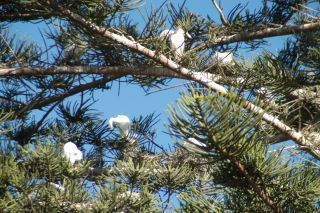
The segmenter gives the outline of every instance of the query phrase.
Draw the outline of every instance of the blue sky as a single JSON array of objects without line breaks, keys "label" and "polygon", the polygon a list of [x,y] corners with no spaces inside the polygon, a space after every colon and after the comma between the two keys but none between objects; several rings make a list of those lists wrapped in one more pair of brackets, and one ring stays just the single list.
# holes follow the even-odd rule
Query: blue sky
[{"label": "blue sky", "polygon": [[[160,121],[157,126],[157,141],[162,144],[166,144],[172,141],[169,136],[163,133],[167,129],[163,126],[167,121],[167,106],[174,103],[179,97],[179,94],[184,87],[179,87],[151,94],[146,96],[145,92],[138,86],[125,83],[121,83],[120,91],[120,95],[118,95],[118,83],[114,82],[111,90],[107,90],[103,92],[96,92],[94,97],[98,100],[94,107],[102,113],[101,118],[104,119],[120,114],[129,116],[130,118],[137,117],[141,115],[147,115],[154,112],[160,115]],[[43,24],[17,23],[16,24],[12,24],[10,28],[11,32],[16,33],[20,39],[33,41],[37,42],[40,46],[44,44],[39,32],[39,29],[45,29],[48,27]],[[217,22],[220,22],[218,14],[212,4],[211,0],[197,1],[193,0],[189,0],[186,4],[190,11],[204,15],[210,14]],[[222,3],[222,7],[226,14],[231,10],[233,6],[240,2],[244,4],[246,1],[238,1],[224,0]],[[274,38],[269,40],[272,44],[267,49],[275,50],[282,47],[283,38]],[[151,5],[155,7],[159,6],[163,1],[147,1],[144,7],[139,9],[142,14],[144,13],[146,9],[150,11],[150,7]],[[140,26],[144,26],[144,21],[137,10],[133,17]],[[252,10],[261,2],[259,1],[250,1],[249,8]],[[249,56],[255,55],[262,51],[262,48],[256,53],[242,51],[239,53]],[[180,84],[182,80],[173,80],[170,85]],[[183,1],[167,1],[177,4],[181,4]],[[75,100],[73,98],[68,100]]]}]

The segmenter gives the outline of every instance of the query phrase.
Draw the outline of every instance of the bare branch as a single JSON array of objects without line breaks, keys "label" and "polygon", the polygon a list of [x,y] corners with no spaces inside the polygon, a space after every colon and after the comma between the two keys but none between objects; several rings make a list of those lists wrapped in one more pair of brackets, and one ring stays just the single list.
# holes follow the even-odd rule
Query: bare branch
[{"label": "bare branch", "polygon": [[178,78],[182,76],[165,67],[153,67],[149,66],[133,67],[116,66],[108,67],[86,66],[56,66],[54,67],[50,67],[46,68],[42,67],[22,67],[8,68],[0,67],[0,76],[11,76],[34,75],[42,75],[65,74],[100,74],[112,76],[113,75],[143,75],[159,77],[174,77]]},{"label": "bare branch", "polygon": [[[16,76],[33,75],[35,76],[40,75],[69,74],[101,74],[110,76],[119,75],[124,76],[129,75],[146,76],[161,77],[165,77],[185,79],[190,79],[177,73],[166,67],[143,66],[137,67],[113,66],[108,67],[88,66],[55,66],[53,67],[22,67],[10,68],[0,67],[0,76]],[[200,73],[200,72],[196,75],[203,75],[204,77],[214,81],[222,81],[224,76],[221,76],[209,73]],[[235,79],[241,82],[242,78]]]},{"label": "bare branch", "polygon": [[230,24],[226,18],[225,17],[223,13],[223,12],[220,7],[217,3],[216,0],[212,0],[212,2],[214,5],[220,16],[221,22],[222,20],[223,25],[228,26],[230,26]]},{"label": "bare branch", "polygon": [[[136,41],[130,40],[123,35],[116,34],[109,31],[105,27],[100,27],[91,21],[87,20],[65,8],[58,5],[50,4],[50,6],[63,16],[67,17],[71,21],[81,26],[92,33],[99,35],[109,40],[113,41],[142,54],[156,61],[180,75],[200,83],[205,86],[212,89],[217,92],[224,94],[226,94],[230,92],[224,87],[198,73],[195,73],[188,69],[169,59],[164,55],[156,52],[145,47]],[[287,135],[299,145],[305,149],[316,158],[320,159],[320,151],[314,150],[312,148],[312,144],[306,140],[302,133],[296,131],[272,115],[267,113],[261,108],[248,101],[244,98],[240,98],[246,103],[244,107],[248,110],[253,112],[262,117],[262,119],[270,124],[281,132]],[[293,27],[284,27],[279,29],[266,31],[263,35],[274,35],[275,33],[282,34],[285,32],[296,32],[296,30],[306,31],[315,29],[316,28],[320,28],[320,22],[308,24],[300,25]],[[262,35],[255,31],[254,35],[258,37]]]},{"label": "bare branch", "polygon": [[261,39],[271,37],[286,35],[294,34],[302,32],[314,31],[320,29],[320,21],[317,22],[298,25],[292,25],[284,26],[276,28],[268,28],[260,31],[250,32],[247,31],[243,32],[230,36],[226,36],[219,39],[218,39],[216,43],[211,46],[226,44],[228,44],[237,42],[250,41],[248,40]]}]

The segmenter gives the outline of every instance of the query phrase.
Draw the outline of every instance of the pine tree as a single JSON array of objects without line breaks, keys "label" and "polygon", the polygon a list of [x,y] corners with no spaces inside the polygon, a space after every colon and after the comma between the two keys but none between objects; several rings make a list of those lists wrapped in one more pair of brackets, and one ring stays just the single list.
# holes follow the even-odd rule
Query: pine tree
[{"label": "pine tree", "polygon": [[[243,212],[318,212],[320,208],[320,129],[319,125],[320,105],[319,85],[320,53],[320,34],[319,1],[305,0],[262,0],[257,10],[249,10],[246,4],[236,4],[227,15],[217,0],[212,0],[212,8],[219,16],[197,14],[183,4],[164,3],[159,7],[144,14],[147,24],[141,28],[136,22],[134,12],[145,6],[143,0],[97,0],[61,1],[5,0],[0,3],[0,107],[0,133],[1,137],[0,156],[0,209],[4,212]],[[137,117],[128,122],[128,127],[121,126],[118,120],[103,119],[93,106],[95,91],[109,92],[114,81],[120,78],[131,84],[137,84],[146,90],[156,87],[171,87],[170,80],[176,78],[191,81],[181,92],[181,98],[169,107],[168,124],[167,128],[172,138],[168,148],[157,141],[155,125],[159,119],[155,114]],[[46,44],[44,49],[37,44],[17,39],[8,26],[16,22],[36,22],[47,23],[49,31],[40,32]],[[70,157],[64,153],[64,145],[70,141],[84,154],[83,161],[70,161]],[[177,28],[191,35],[189,39],[185,36],[184,49],[175,50],[172,36]],[[268,37],[287,36],[284,45],[272,52],[265,49]],[[262,52],[251,58],[245,57],[244,50],[257,51],[263,48]],[[160,35],[164,29],[172,29],[170,33]],[[77,95],[77,100],[67,98]]]}]

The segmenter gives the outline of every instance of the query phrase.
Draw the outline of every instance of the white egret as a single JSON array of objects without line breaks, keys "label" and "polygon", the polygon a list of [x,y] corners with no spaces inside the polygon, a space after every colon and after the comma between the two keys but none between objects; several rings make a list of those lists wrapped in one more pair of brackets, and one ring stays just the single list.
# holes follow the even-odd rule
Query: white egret
[{"label": "white egret", "polygon": [[72,165],[77,161],[81,161],[83,158],[83,153],[77,148],[76,144],[75,144],[71,142],[68,142],[64,145],[63,150],[64,156],[69,160]]},{"label": "white egret", "polygon": [[111,117],[109,120],[109,125],[110,129],[113,129],[115,127],[119,128],[122,135],[126,137],[130,135],[129,134],[131,126],[131,122],[129,118],[127,116],[123,115],[119,115],[115,117]]},{"label": "white egret", "polygon": [[235,63],[233,61],[233,53],[231,52],[215,52],[212,56],[212,63],[215,64],[231,64]]},{"label": "white egret", "polygon": [[185,36],[186,36],[191,39],[191,37],[189,33],[185,32],[182,28],[178,27],[174,30],[165,30],[160,33],[160,37],[164,37],[169,38],[170,46],[170,47],[174,52],[175,59],[180,60],[184,52],[185,46]]}]

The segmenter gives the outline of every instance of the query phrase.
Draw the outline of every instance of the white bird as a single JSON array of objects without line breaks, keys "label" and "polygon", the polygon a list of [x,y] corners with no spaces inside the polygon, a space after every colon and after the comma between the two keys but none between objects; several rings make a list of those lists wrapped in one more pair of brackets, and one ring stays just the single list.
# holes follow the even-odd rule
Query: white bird
[{"label": "white bird", "polygon": [[171,49],[174,50],[174,55],[177,60],[180,60],[184,52],[185,46],[185,36],[186,36],[191,39],[191,38],[190,34],[185,32],[182,28],[178,27],[174,30],[165,30],[160,33],[160,37],[164,37],[169,38],[170,46]]},{"label": "white bird", "polygon": [[79,150],[75,144],[71,142],[68,142],[64,145],[63,150],[64,156],[69,160],[72,165],[77,161],[81,161],[83,158],[83,153]]},{"label": "white bird", "polygon": [[201,147],[207,147],[206,144],[203,143],[194,138],[189,138],[188,137],[187,142],[193,144],[191,145],[195,145]]},{"label": "white bird", "polygon": [[62,186],[58,184],[51,182],[49,184],[60,191],[65,191],[65,187]]},{"label": "white bird", "polygon": [[119,115],[116,117],[111,117],[109,120],[109,126],[111,130],[115,127],[118,127],[120,129],[120,133],[124,136],[126,137],[130,135],[129,134],[131,126],[131,122],[129,118],[127,116],[123,115]]},{"label": "white bird", "polygon": [[215,64],[231,64],[235,63],[233,61],[233,53],[231,52],[215,52],[212,56],[212,63]]}]

